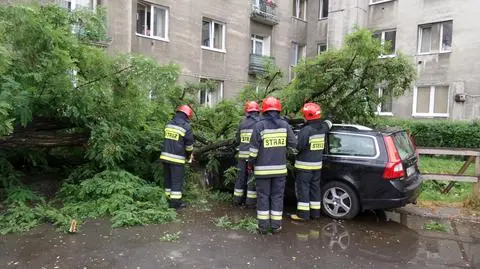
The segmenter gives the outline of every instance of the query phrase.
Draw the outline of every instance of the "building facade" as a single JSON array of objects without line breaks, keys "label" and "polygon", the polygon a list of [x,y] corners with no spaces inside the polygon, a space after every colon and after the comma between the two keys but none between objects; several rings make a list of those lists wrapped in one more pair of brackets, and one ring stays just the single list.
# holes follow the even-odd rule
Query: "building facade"
[{"label": "building facade", "polygon": [[[392,43],[392,52],[384,57],[393,57],[400,52],[410,57],[418,72],[418,79],[407,94],[378,106],[379,115],[406,118],[480,119],[480,54],[475,52],[480,46],[480,36],[476,34],[480,27],[474,20],[480,7],[480,1],[474,0],[224,0],[55,0],[63,5],[71,8],[105,6],[107,10],[109,36],[113,39],[108,51],[112,53],[137,53],[153,57],[161,63],[175,63],[181,66],[181,80],[196,82],[208,79],[217,80],[217,88],[212,92],[199,92],[199,100],[206,105],[213,105],[221,99],[234,97],[246,83],[253,82],[255,74],[262,71],[265,59],[270,59],[290,77],[292,68],[302,57],[313,57],[325,50],[342,46],[345,35],[350,33],[358,26],[371,29],[382,42],[388,41]],[[379,94],[385,94],[379,88]]]}]

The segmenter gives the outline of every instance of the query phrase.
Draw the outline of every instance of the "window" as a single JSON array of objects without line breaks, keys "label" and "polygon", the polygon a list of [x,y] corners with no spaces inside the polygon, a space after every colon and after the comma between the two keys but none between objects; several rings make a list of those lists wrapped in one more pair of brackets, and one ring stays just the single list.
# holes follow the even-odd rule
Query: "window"
[{"label": "window", "polygon": [[264,38],[261,36],[256,35],[252,35],[251,39],[252,43],[251,48],[251,53],[255,55],[265,55]]},{"label": "window", "polygon": [[451,52],[452,48],[453,21],[448,21],[444,22],[424,25],[419,25],[419,33],[418,52],[419,54],[445,52]]},{"label": "window", "polygon": [[293,69],[306,55],[306,46],[304,45],[299,45],[298,43],[294,42],[292,42],[291,60],[291,64],[289,70],[289,80],[291,80],[295,77]]},{"label": "window", "polygon": [[396,30],[386,30],[384,31],[374,32],[374,37],[379,39],[381,42],[382,46],[384,46],[385,51],[384,57],[387,56],[393,56],[395,55],[396,47]]},{"label": "window", "polygon": [[330,133],[328,137],[329,149],[329,154],[334,155],[346,156],[361,157],[367,157],[374,158],[378,153],[377,149],[377,145],[374,138],[370,136],[362,135],[357,135],[342,133]]},{"label": "window", "polygon": [[329,0],[320,0],[319,14],[319,18],[322,19],[328,18],[329,6]]},{"label": "window", "polygon": [[318,45],[317,43],[317,55],[318,55],[326,51],[327,49],[327,44],[323,43],[319,43]]},{"label": "window", "polygon": [[86,8],[91,10],[95,10],[97,3],[97,1],[95,0],[55,0],[55,4],[56,3],[60,6],[67,9],[72,10],[80,8]]},{"label": "window", "polygon": [[225,24],[212,20],[203,18],[202,23],[202,47],[205,48],[225,51]]},{"label": "window", "polygon": [[380,115],[389,116],[393,115],[392,111],[393,97],[390,93],[386,92],[384,89],[380,88],[378,90],[378,95],[380,99],[383,99],[381,103],[378,105],[377,110],[377,114]]},{"label": "window", "polygon": [[[215,80],[213,81],[215,85],[213,88],[208,88],[200,89],[199,92],[199,96],[198,96],[200,104],[201,104],[205,106],[211,107],[215,105],[223,99],[223,95],[224,85],[223,81],[219,81]],[[212,80],[205,79],[201,78],[199,82],[204,83],[212,82]]]},{"label": "window", "polygon": [[164,40],[168,40],[168,9],[164,7],[152,5],[146,3],[140,2],[137,5],[137,19],[136,31],[137,35],[149,37],[156,38]]},{"label": "window", "polygon": [[307,0],[293,0],[293,17],[304,20],[306,20],[306,16]]},{"label": "window", "polygon": [[438,117],[448,117],[449,99],[449,86],[419,86],[414,88],[413,103],[413,116]]}]

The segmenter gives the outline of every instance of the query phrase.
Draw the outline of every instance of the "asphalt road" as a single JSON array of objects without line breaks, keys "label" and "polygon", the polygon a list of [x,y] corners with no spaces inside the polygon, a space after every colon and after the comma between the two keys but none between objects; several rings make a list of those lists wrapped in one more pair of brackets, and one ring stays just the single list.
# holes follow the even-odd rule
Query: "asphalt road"
[{"label": "asphalt road", "polygon": [[[227,215],[235,219],[240,219],[247,215],[254,216],[254,211],[235,209],[227,205],[211,211],[188,209],[181,213],[181,221],[165,225],[154,225],[124,229],[111,229],[108,220],[91,221],[82,226],[80,232],[72,235],[59,233],[51,226],[45,225],[26,234],[0,236],[0,268],[70,268],[100,268],[256,268],[300,268],[345,269],[378,268],[382,269],[397,268],[419,269],[428,268],[436,269],[451,268],[480,268],[480,225],[476,224],[450,221],[442,221],[449,228],[448,232],[425,231],[422,226],[430,219],[387,212],[367,213],[352,221],[340,222],[325,218],[307,223],[298,224],[285,219],[282,233],[274,235],[254,235],[242,230],[227,230],[215,227],[212,218]],[[164,242],[159,239],[165,234],[173,234],[181,231],[180,238],[174,242]]]}]

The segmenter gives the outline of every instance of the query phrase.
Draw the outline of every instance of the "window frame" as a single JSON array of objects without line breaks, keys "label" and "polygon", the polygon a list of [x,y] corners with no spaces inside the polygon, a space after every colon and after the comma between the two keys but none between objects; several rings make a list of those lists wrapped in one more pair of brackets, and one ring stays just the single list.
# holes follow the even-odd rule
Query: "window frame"
[{"label": "window frame", "polygon": [[[293,62],[294,62],[292,58],[290,59],[289,74],[289,81],[293,80],[294,76],[295,78],[294,72],[293,70],[295,66],[297,66],[300,60],[306,58],[306,45],[301,45],[300,43],[293,41],[291,43],[291,57],[294,55],[295,55],[295,61],[294,65]],[[301,57],[297,57],[299,56],[300,49],[302,53]],[[292,51],[295,50],[295,53]]]},{"label": "window frame", "polygon": [[[152,34],[148,35],[142,34],[137,32],[136,28],[135,31],[136,36],[153,39],[162,41],[169,42],[169,16],[170,12],[168,7],[142,1],[137,1],[137,7],[140,3],[140,5],[145,5],[146,7],[150,6],[150,23],[153,25],[154,18],[155,14],[154,11],[156,7],[165,11],[165,37],[154,36],[153,33],[153,28],[152,26],[151,33]],[[138,15],[138,7],[137,9],[137,17]],[[146,16],[145,15],[145,20],[146,20]]]},{"label": "window frame", "polygon": [[[317,45],[317,56],[324,52],[326,52],[328,49],[328,44],[325,42],[318,42]],[[320,50],[321,46],[325,46],[325,50],[323,51]]]},{"label": "window frame", "polygon": [[[447,118],[451,115],[450,114],[449,112],[451,103],[450,98],[450,86],[446,84],[439,84],[435,85],[418,85],[414,87],[413,95],[412,116],[415,117],[430,117]],[[442,87],[442,86],[448,88],[447,93],[447,110],[446,108],[447,113],[436,113],[434,112],[435,102],[435,92],[437,87]],[[429,106],[429,111],[430,112],[426,113],[417,112],[418,90],[419,87],[430,87]]]},{"label": "window frame", "polygon": [[[329,0],[319,0],[319,20],[323,20],[328,19],[329,15],[328,9],[329,7]],[[323,14],[325,6],[325,1],[327,4],[327,15],[325,16],[323,16]]]},{"label": "window frame", "polygon": [[214,104],[212,102],[212,93],[211,89],[205,89],[205,94],[206,94],[205,98],[206,100],[208,96],[208,101],[204,103],[201,103],[201,98],[202,90],[201,88],[198,92],[198,100],[201,106],[212,107],[222,100],[223,100],[224,92],[224,81],[220,80],[211,79],[205,78],[200,78],[200,82],[204,82],[209,80],[212,81],[212,80],[216,82],[219,87],[218,86],[217,91],[219,91],[219,99],[217,100],[218,102]]},{"label": "window frame", "polygon": [[[207,46],[203,45],[203,41],[202,39],[201,48],[204,49],[219,52],[226,53],[226,23],[213,19],[206,17],[202,17],[202,24],[203,26],[203,22],[209,22],[209,38],[210,42],[209,46]],[[213,39],[214,41],[214,34],[215,24],[221,25],[222,29],[222,35],[221,40],[222,48],[216,48],[215,49]]]},{"label": "window frame", "polygon": [[[307,9],[308,1],[306,0],[292,0],[295,1],[296,8],[295,9],[295,14],[292,14],[294,18],[305,21],[307,21]],[[300,6],[301,1],[304,1],[303,13],[303,17],[304,18],[300,17]]]},{"label": "window frame", "polygon": [[383,0],[376,2],[373,1],[375,0],[369,0],[369,5],[373,5],[385,3],[390,2],[396,1],[394,0]]},{"label": "window frame", "polygon": [[393,58],[397,56],[396,54],[397,48],[397,30],[396,28],[394,29],[386,29],[377,31],[374,33],[380,33],[380,41],[382,46],[384,46],[386,40],[385,39],[386,33],[393,32],[395,32],[395,46],[393,49],[392,54],[387,54],[383,55],[383,54],[378,57],[381,58]]},{"label": "window frame", "polygon": [[[377,159],[380,155],[380,150],[377,138],[375,136],[364,134],[351,133],[347,132],[337,131],[332,131],[334,132],[329,132],[327,142],[327,150],[325,155],[331,157],[341,158],[362,159]],[[374,143],[375,155],[371,156],[365,156],[343,155],[339,154],[331,153],[330,139],[331,140],[330,136],[335,134],[339,135],[350,136],[355,136],[366,137],[372,139]]]},{"label": "window frame", "polygon": [[[259,35],[253,34],[251,35],[252,53],[252,54],[260,56],[266,56],[266,46],[265,48],[266,42],[265,37]],[[262,43],[262,50],[261,54],[259,54],[254,51],[255,49],[255,42],[259,42]]]},{"label": "window frame", "polygon": [[[442,21],[423,24],[418,25],[418,30],[417,51],[417,55],[425,55],[434,54],[451,53],[453,50],[453,21],[452,19],[450,20],[446,20]],[[430,50],[427,52],[421,52],[423,35],[423,29],[427,28],[432,27],[437,24],[440,24],[440,27],[439,36],[436,37],[439,42],[439,46],[438,51],[432,51],[432,47],[431,44],[430,45]],[[452,22],[452,35],[451,39],[452,44],[450,50],[443,50],[442,45],[443,39],[444,23],[446,23],[447,22]],[[433,38],[435,38],[435,37],[432,32],[430,43],[432,42]]]},{"label": "window frame", "polygon": [[[382,104],[384,103],[379,103],[377,106],[377,110],[376,115],[383,116],[393,116],[393,96],[391,96],[392,100],[392,111],[382,111]],[[379,87],[378,90],[378,97],[381,98],[383,97],[383,88]]]},{"label": "window frame", "polygon": [[[77,0],[67,0],[59,1],[57,0],[54,2],[62,7],[69,9],[71,11],[76,9],[76,4]],[[92,6],[91,10],[94,11],[96,11],[97,4],[97,0],[90,0]],[[70,3],[70,8],[69,6],[68,8],[68,3]],[[66,5],[67,5],[67,6],[63,6]],[[88,9],[90,9],[89,7]]]}]

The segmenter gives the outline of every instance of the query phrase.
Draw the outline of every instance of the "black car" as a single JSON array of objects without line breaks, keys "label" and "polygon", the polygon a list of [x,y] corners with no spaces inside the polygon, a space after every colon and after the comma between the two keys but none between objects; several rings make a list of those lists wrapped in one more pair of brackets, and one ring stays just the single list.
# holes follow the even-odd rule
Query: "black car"
[{"label": "black car", "polygon": [[[422,177],[418,168],[418,156],[413,142],[407,132],[401,130],[393,131],[376,131],[364,126],[335,124],[332,128],[327,138],[322,171],[322,211],[328,216],[335,219],[352,219],[361,211],[376,209],[388,209],[401,207],[409,203],[415,203],[421,191]],[[286,191],[286,199],[295,198],[294,169],[289,169]],[[221,161],[221,166],[224,170],[236,163],[234,157],[226,154]],[[296,123],[289,122],[297,134],[303,124],[303,120]],[[219,178],[215,179],[210,174],[207,179],[210,183],[224,181]],[[294,156],[290,156],[290,161],[294,161]],[[219,171],[221,176],[224,171]]]},{"label": "black car", "polygon": [[326,145],[322,175],[322,209],[325,214],[335,219],[353,219],[361,210],[398,208],[410,203],[415,203],[421,191],[422,178],[418,168],[418,158],[413,141],[405,131],[375,131],[367,127],[356,125],[335,125],[328,136]]}]

